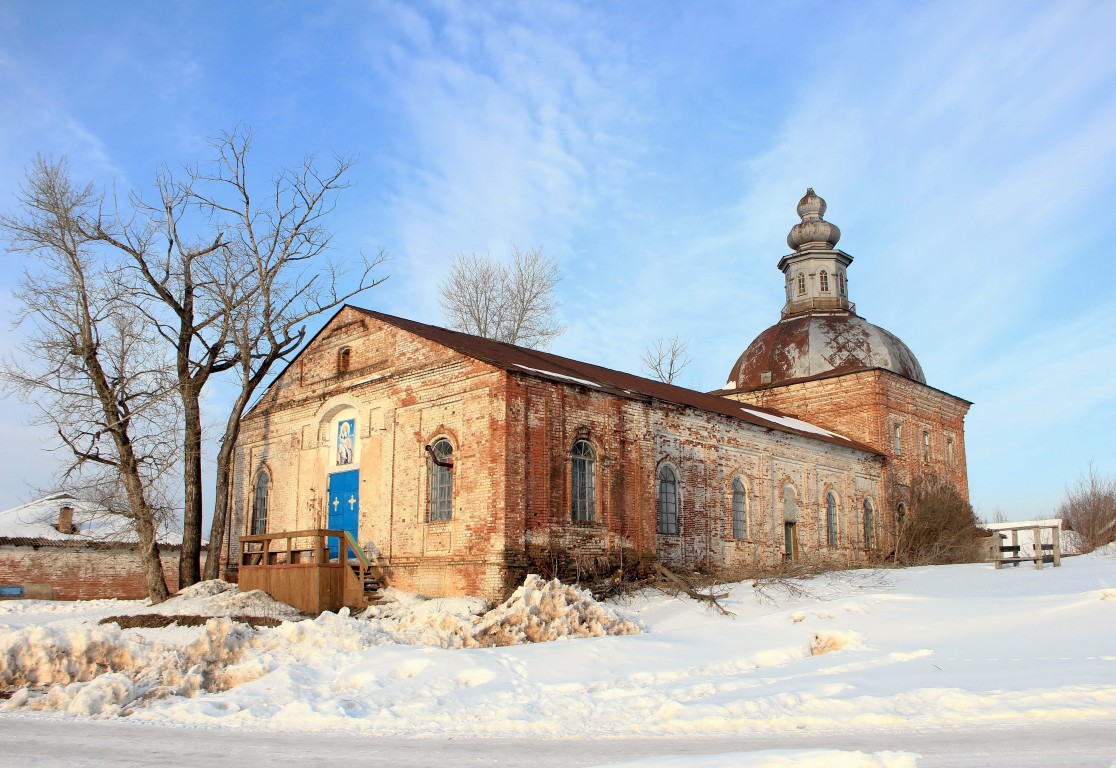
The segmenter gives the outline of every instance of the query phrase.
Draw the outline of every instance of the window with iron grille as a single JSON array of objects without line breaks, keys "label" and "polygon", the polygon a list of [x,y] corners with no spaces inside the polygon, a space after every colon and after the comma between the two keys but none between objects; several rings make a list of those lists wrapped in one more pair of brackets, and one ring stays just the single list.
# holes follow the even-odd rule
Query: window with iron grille
[{"label": "window with iron grille", "polygon": [[732,488],[732,527],[734,539],[743,540],[747,538],[748,532],[747,509],[747,495],[745,485],[739,477],[733,479]]},{"label": "window with iron grille", "polygon": [[838,525],[837,502],[836,495],[830,490],[826,495],[826,518],[827,546],[838,546]]},{"label": "window with iron grille", "polygon": [[674,470],[669,466],[663,465],[658,474],[657,515],[657,530],[659,534],[678,535],[678,482]]},{"label": "window with iron grille", "polygon": [[429,480],[428,519],[433,522],[451,520],[453,515],[453,448],[448,439],[440,438],[430,447],[429,458]]},{"label": "window with iron grille", "polygon": [[571,517],[573,521],[584,522],[595,522],[595,455],[591,444],[585,440],[579,440],[574,443],[571,453]]},{"label": "window with iron grille", "polygon": [[267,533],[267,522],[269,491],[269,476],[266,471],[260,471],[257,476],[253,501],[253,506],[249,534],[255,535]]}]

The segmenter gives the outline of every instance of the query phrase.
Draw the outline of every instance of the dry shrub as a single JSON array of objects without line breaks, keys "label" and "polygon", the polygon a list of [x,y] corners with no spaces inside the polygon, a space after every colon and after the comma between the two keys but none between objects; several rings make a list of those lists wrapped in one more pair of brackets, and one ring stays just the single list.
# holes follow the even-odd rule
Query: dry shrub
[{"label": "dry shrub", "polygon": [[893,499],[892,509],[897,508],[899,501],[904,501],[907,507],[906,519],[896,532],[895,562],[905,565],[925,565],[976,562],[983,560],[985,532],[979,528],[972,506],[956,487],[946,479],[931,473],[915,475],[907,492],[897,487],[889,494]]},{"label": "dry shrub", "polygon": [[1086,553],[1116,540],[1116,478],[1100,476],[1091,463],[1086,473],[1071,487],[1067,489],[1066,494],[1058,509],[1058,515],[1062,518],[1064,529],[1072,531],[1080,552]]}]

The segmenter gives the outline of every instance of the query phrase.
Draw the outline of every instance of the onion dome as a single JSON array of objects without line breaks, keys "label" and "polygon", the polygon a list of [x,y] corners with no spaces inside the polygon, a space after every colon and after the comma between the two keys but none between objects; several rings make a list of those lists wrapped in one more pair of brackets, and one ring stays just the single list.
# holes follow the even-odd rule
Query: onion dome
[{"label": "onion dome", "polygon": [[787,242],[796,251],[781,258],[777,266],[785,275],[786,303],[781,314],[781,320],[756,337],[737,361],[729,377],[732,386],[739,390],[753,390],[821,376],[878,368],[888,370],[923,384],[925,379],[921,366],[909,348],[893,334],[868,322],[858,315],[848,297],[846,272],[853,260],[852,256],[834,247],[840,237],[839,229],[822,218],[826,210],[826,202],[810,188],[798,204],[797,213],[802,221],[791,229]]},{"label": "onion dome", "polygon": [[739,390],[751,390],[831,374],[837,374],[876,368],[889,370],[925,385],[925,377],[921,366],[910,349],[898,337],[852,313],[802,315],[784,320],[763,331],[748,347],[733,367],[729,379]]},{"label": "onion dome", "polygon": [[812,188],[808,188],[805,196],[799,202],[796,210],[802,221],[793,227],[787,237],[787,244],[796,251],[818,249],[832,249],[840,239],[841,234],[838,227],[822,218],[826,210],[826,201],[816,194]]}]

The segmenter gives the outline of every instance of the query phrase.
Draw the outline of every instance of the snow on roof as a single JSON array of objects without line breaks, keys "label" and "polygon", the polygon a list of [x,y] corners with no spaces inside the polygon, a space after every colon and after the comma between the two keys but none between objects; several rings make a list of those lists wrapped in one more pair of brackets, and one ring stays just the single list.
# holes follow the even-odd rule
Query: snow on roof
[{"label": "snow on roof", "polygon": [[[71,542],[77,543],[136,542],[136,536],[128,519],[111,513],[101,505],[80,499],[67,492],[58,492],[4,511],[0,511],[0,540],[15,540],[19,543]],[[61,508],[68,506],[74,508],[73,517],[74,533],[63,533],[56,528]],[[177,545],[181,543],[181,534],[162,529],[158,538],[161,544]]]},{"label": "snow on roof", "polygon": [[830,437],[842,438],[842,436],[824,429],[805,421],[796,418],[757,411],[746,407],[741,407],[741,410],[768,421],[800,431],[812,433]]},{"label": "snow on roof", "polygon": [[1062,526],[1062,520],[1059,518],[1043,519],[1035,520],[980,523],[980,527],[989,530],[998,530],[1016,528]]},{"label": "snow on roof", "polygon": [[551,377],[570,382],[582,385],[596,388],[600,388],[601,385],[595,382],[549,371],[533,368],[519,364],[515,364],[515,367],[526,371],[539,374],[547,377]]}]

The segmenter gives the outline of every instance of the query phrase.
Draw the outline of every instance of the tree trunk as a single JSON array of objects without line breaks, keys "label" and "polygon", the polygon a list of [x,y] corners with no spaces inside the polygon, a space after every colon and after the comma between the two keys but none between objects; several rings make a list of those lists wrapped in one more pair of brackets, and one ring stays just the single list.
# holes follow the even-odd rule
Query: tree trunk
[{"label": "tree trunk", "polygon": [[182,546],[179,567],[179,589],[194,584],[201,580],[200,561],[202,530],[202,427],[197,383],[188,377],[181,386],[184,424],[184,446],[183,467],[184,497]]},{"label": "tree trunk", "polygon": [[217,456],[214,513],[210,531],[204,575],[207,580],[220,578],[220,564],[222,551],[225,545],[225,534],[229,518],[229,513],[233,458],[235,445],[239,432],[239,423],[240,409],[234,408]]}]

